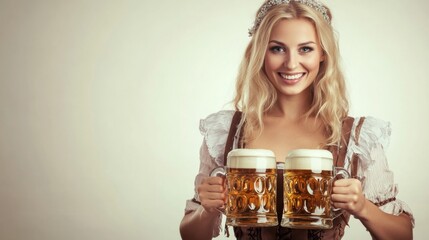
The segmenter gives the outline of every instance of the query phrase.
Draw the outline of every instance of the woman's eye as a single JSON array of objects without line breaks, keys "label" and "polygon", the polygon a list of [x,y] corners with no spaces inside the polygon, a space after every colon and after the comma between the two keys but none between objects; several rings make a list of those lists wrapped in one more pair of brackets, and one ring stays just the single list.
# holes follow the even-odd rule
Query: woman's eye
[{"label": "woman's eye", "polygon": [[285,49],[282,47],[278,46],[274,46],[270,48],[270,51],[274,53],[281,53],[285,52]]},{"label": "woman's eye", "polygon": [[300,52],[305,53],[307,53],[313,51],[313,48],[309,47],[302,47],[300,50]]}]

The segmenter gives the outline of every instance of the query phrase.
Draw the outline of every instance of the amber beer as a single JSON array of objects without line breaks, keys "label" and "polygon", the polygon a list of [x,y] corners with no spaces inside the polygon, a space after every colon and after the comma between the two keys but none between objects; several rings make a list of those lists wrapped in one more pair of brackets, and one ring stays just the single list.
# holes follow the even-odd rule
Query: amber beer
[{"label": "amber beer", "polygon": [[282,227],[309,229],[330,229],[333,225],[333,210],[331,204],[331,199],[332,183],[334,176],[333,170],[336,174],[348,177],[347,171],[341,168],[333,168],[333,158],[330,151],[318,149],[298,149],[290,152],[286,158],[284,174],[284,210],[281,223]]},{"label": "amber beer", "polygon": [[277,179],[275,155],[272,151],[263,149],[235,149],[228,153],[226,170],[227,202],[225,208],[226,220],[226,224],[231,226],[254,227],[274,226],[278,225],[276,207],[276,185]]}]

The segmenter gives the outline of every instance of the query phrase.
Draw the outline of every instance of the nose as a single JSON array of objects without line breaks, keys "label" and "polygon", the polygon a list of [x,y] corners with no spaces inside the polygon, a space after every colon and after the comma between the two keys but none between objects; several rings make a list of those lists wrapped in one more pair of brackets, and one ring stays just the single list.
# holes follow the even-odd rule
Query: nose
[{"label": "nose", "polygon": [[286,54],[284,62],[285,67],[289,70],[293,70],[293,69],[297,68],[299,60],[298,61],[298,56],[295,56],[297,55],[290,51]]}]

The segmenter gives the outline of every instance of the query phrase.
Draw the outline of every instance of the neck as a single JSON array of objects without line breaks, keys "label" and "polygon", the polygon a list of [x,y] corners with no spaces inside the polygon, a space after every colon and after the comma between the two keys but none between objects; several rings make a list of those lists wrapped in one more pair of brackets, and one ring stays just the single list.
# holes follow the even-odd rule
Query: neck
[{"label": "neck", "polygon": [[294,96],[289,96],[279,95],[275,106],[270,110],[269,115],[275,117],[279,117],[291,120],[298,120],[302,119],[311,107],[312,101],[311,91]]}]

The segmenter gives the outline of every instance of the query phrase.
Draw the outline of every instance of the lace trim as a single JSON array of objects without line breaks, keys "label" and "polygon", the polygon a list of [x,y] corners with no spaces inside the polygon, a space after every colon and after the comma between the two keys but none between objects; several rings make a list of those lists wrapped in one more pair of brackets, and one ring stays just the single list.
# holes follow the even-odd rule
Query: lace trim
[{"label": "lace trim", "polygon": [[192,198],[191,201],[197,204],[201,205],[201,202],[196,200],[196,198]]},{"label": "lace trim", "polygon": [[262,228],[255,228],[251,227],[253,228],[249,228],[248,233],[249,240],[262,240],[261,229]]},{"label": "lace trim", "polygon": [[396,197],[391,197],[393,198],[389,198],[383,201],[379,202],[374,202],[372,203],[378,207],[380,207],[386,205],[386,204],[391,202],[396,201]]},{"label": "lace trim", "polygon": [[[340,240],[344,236],[345,230],[345,226],[348,225],[347,222],[340,220],[341,221],[333,225],[335,226],[330,230],[316,229],[318,230],[307,230],[306,236],[305,240],[323,240],[327,239],[331,240]],[[249,240],[262,240],[262,229],[260,228],[252,227],[248,228],[234,227],[234,233],[237,240],[242,240],[246,233]],[[292,239],[293,235],[293,229],[281,227],[277,227],[277,240],[288,240]]]}]

